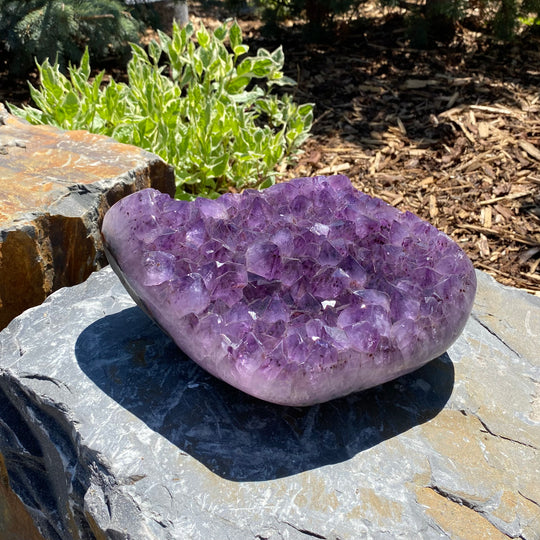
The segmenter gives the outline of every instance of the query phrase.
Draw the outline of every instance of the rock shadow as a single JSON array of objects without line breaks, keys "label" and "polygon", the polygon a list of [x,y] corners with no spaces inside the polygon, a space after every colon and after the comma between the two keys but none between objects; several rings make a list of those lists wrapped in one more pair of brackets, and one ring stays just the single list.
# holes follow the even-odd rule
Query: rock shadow
[{"label": "rock shadow", "polygon": [[447,353],[413,373],[372,389],[311,407],[289,407],[271,404],[249,396],[205,372],[181,352],[177,347],[139,308],[132,307],[97,320],[82,332],[76,343],[76,358],[81,368],[96,385],[123,407],[135,415],[149,427],[223,478],[234,481],[261,481],[284,477],[323,466],[345,461],[357,454],[432,418],[444,407],[451,394],[454,381],[454,366]]}]

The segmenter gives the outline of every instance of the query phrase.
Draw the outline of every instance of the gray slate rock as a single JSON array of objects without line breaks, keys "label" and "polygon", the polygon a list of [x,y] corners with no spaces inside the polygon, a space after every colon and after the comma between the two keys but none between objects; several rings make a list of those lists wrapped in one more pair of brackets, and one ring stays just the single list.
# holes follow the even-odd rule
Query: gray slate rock
[{"label": "gray slate rock", "polygon": [[18,495],[45,539],[275,539],[442,538],[540,538],[540,299],[500,284],[478,271],[479,289],[473,313],[461,337],[447,353],[416,372],[376,388],[328,403],[306,408],[283,407],[259,401],[210,376],[189,360],[134,304],[110,268],[104,268],[82,284],[56,292],[41,305],[25,312],[0,333],[0,446],[12,491]]}]

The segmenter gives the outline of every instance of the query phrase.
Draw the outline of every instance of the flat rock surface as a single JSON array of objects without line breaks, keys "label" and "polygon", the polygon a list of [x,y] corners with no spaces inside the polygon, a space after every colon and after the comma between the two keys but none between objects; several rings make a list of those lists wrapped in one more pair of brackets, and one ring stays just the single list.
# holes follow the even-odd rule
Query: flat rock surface
[{"label": "flat rock surface", "polygon": [[127,194],[150,186],[171,194],[175,191],[173,169],[156,156],[133,146],[118,143],[112,139],[82,131],[66,131],[50,126],[34,126],[7,113],[0,103],[0,328],[5,327],[11,319],[26,309],[39,304],[54,290],[84,281],[91,272],[102,267],[105,263],[101,240],[100,227],[103,216],[112,204]]},{"label": "flat rock surface", "polygon": [[184,356],[134,304],[110,268],[104,268],[78,286],[57,291],[42,304],[17,317],[0,335],[0,448],[13,492],[20,497],[45,539],[123,538],[128,539],[246,539],[471,538],[540,538],[540,299],[500,285],[484,273],[478,272],[479,287],[473,313],[458,341],[442,356],[413,373],[373,389],[321,405],[303,408],[285,407],[259,401],[210,376]]}]

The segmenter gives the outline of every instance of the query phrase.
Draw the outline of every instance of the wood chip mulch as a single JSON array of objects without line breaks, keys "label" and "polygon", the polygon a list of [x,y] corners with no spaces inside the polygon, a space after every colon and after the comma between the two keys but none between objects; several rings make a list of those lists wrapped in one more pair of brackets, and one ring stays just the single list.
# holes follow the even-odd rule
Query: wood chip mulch
[{"label": "wood chip mulch", "polygon": [[[253,54],[259,46],[272,50],[282,44],[284,49],[286,74],[298,81],[295,91],[295,101],[315,103],[315,120],[311,137],[303,146],[303,153],[297,162],[283,168],[284,178],[340,173],[345,174],[364,192],[380,197],[401,210],[408,210],[429,221],[454,239],[467,253],[477,268],[487,272],[500,282],[540,295],[540,36],[528,34],[510,44],[500,44],[475,31],[472,26],[459,28],[454,43],[431,50],[417,50],[409,46],[403,12],[396,8],[381,9],[378,2],[367,0],[353,22],[344,21],[329,44],[307,43],[298,26],[291,23],[271,36],[263,35],[261,21],[251,15],[238,20]],[[190,19],[212,28],[231,15],[220,4],[211,11],[195,0],[190,6]],[[17,102],[16,92],[28,93],[20,83],[0,92],[0,97]]]},{"label": "wood chip mulch", "polygon": [[[540,295],[540,41],[538,37],[525,39],[511,46],[495,44],[462,27],[454,44],[429,51],[407,48],[403,18],[390,11],[384,13],[375,5],[368,6],[364,21],[358,28],[349,25],[332,45],[306,45],[294,28],[275,39],[284,44],[287,73],[299,81],[295,100],[316,103],[313,136],[304,145],[304,153],[296,164],[286,171],[286,177],[343,173],[362,191],[379,197],[402,210],[408,210],[424,218],[449,235],[466,251],[476,267],[485,271],[501,282]],[[252,33],[256,45],[270,47],[255,29]]]}]

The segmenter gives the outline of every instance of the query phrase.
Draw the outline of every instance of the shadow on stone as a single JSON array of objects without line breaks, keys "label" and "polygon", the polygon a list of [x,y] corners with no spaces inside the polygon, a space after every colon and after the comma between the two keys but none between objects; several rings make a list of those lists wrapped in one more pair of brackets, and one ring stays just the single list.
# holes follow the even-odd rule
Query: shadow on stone
[{"label": "shadow on stone", "polygon": [[81,369],[109,396],[155,431],[223,478],[234,481],[262,481],[288,476],[312,469],[348,460],[355,455],[432,418],[443,408],[451,394],[454,381],[454,366],[447,353],[413,373],[375,388],[323,404],[303,408],[274,405],[251,397],[208,374],[185,356],[177,347],[139,308],[133,307],[97,320],[81,333],[76,344],[76,356]]}]

